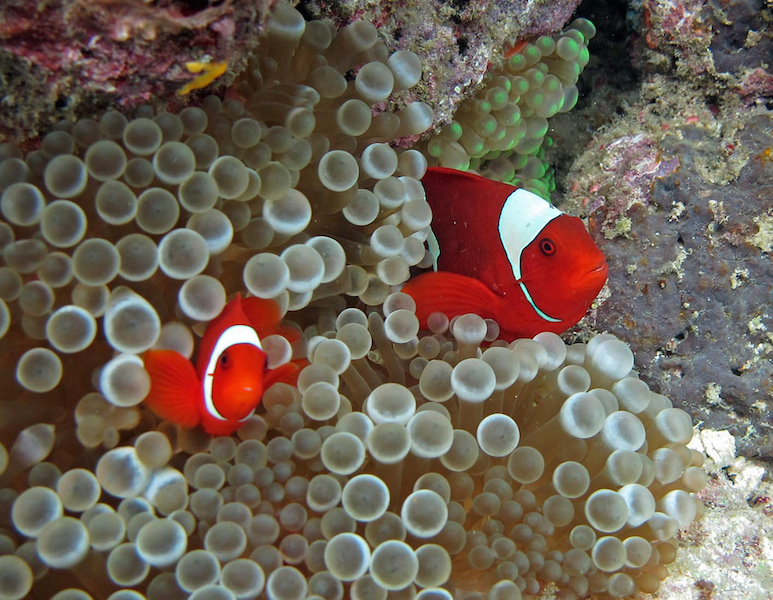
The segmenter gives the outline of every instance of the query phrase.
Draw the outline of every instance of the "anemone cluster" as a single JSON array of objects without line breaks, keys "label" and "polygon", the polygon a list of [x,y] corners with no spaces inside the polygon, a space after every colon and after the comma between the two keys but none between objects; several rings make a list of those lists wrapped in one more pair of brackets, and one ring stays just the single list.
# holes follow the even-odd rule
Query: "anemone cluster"
[{"label": "anemone cluster", "polygon": [[[346,293],[370,306],[382,303],[392,287],[407,280],[410,268],[425,259],[424,239],[432,215],[420,183],[427,161],[416,149],[397,153],[386,141],[423,132],[432,124],[432,110],[422,102],[411,102],[396,112],[373,113],[372,106],[417,83],[422,74],[418,56],[405,50],[389,54],[372,24],[357,21],[337,34],[326,21],[306,23],[297,11],[281,3],[270,18],[260,51],[234,93],[240,99],[205,98],[202,107],[189,107],[176,114],[141,110],[132,121],[115,111],[62,126],[44,137],[40,149],[23,156],[13,145],[3,145],[0,169],[3,263],[0,269],[0,335],[18,335],[47,343],[18,357],[15,377],[23,387],[38,394],[54,389],[63,377],[62,356],[90,349],[100,330],[111,350],[119,353],[99,374],[99,389],[112,404],[124,407],[138,404],[148,392],[148,381],[136,356],[151,347],[171,347],[191,356],[195,323],[207,323],[221,312],[228,295],[242,288],[259,297],[276,299],[284,311],[298,311],[313,301]],[[351,82],[344,75],[358,66]]]},{"label": "anemone cluster", "polygon": [[455,114],[453,122],[443,127],[428,142],[426,150],[432,161],[442,166],[463,170],[474,169],[487,177],[525,188],[548,199],[555,186],[547,165],[542,159],[544,145],[549,143],[547,119],[560,112],[567,112],[573,108],[578,98],[577,81],[589,58],[587,43],[597,33],[592,23],[585,19],[577,19],[557,36],[542,36],[530,43],[517,44],[500,68],[490,71],[472,98],[463,103]]},{"label": "anemone cluster", "polygon": [[[432,109],[404,94],[422,78],[420,59],[409,51],[388,52],[373,25],[358,21],[339,31],[326,21],[306,22],[292,7],[278,3],[246,73],[223,101],[213,96],[176,114],[142,109],[131,119],[115,111],[55,128],[27,155],[11,145],[0,146],[0,339],[14,368],[0,373],[0,384],[13,390],[0,415],[4,426],[21,432],[0,452],[0,599],[53,598],[60,600],[250,599],[527,598],[550,586],[567,599],[592,594],[623,598],[656,590],[676,552],[675,533],[701,514],[701,504],[691,495],[705,484],[702,456],[686,448],[693,431],[690,417],[637,378],[630,349],[609,334],[568,347],[553,333],[505,344],[495,323],[470,314],[451,321],[436,313],[422,332],[409,296],[393,291],[409,277],[409,268],[432,262],[424,245],[432,216],[420,182],[428,161],[419,150],[395,150],[388,142],[421,134],[432,125]],[[207,324],[237,291],[277,301],[289,326],[301,332],[296,343],[275,335],[263,340],[272,367],[302,356],[310,361],[294,386],[276,384],[265,393],[261,409],[232,437],[212,437],[159,420],[141,405],[150,388],[141,353],[150,348],[170,348],[190,358]],[[551,45],[545,37],[520,49],[508,62],[512,76],[497,75],[489,82],[487,105],[478,97],[431,143],[431,155],[442,160],[462,148],[474,166],[498,164],[494,153],[515,150],[513,161],[535,158],[545,116],[568,106],[591,26],[581,22]],[[486,127],[508,112],[507,142]],[[559,90],[539,64],[534,49],[567,89]],[[481,147],[470,145],[476,126],[486,140]]]},{"label": "anemone cluster", "polygon": [[310,364],[301,373],[297,387],[277,383],[264,397],[265,414],[253,416],[236,437],[211,438],[161,426],[101,455],[94,471],[77,468],[61,473],[50,463],[39,463],[29,474],[29,487],[12,501],[11,524],[28,539],[6,563],[19,586],[54,569],[73,569],[85,587],[140,589],[144,592],[118,592],[109,598],[266,598],[285,600],[308,597],[368,599],[404,598],[528,598],[549,585],[564,598],[581,598],[590,593],[619,599],[656,591],[677,551],[676,533],[699,515],[703,506],[691,494],[706,485],[701,455],[684,446],[692,437],[691,418],[636,377],[630,349],[609,333],[569,346],[550,332],[508,344],[495,341],[496,327],[474,315],[433,319],[432,331],[419,333],[411,298],[397,292],[386,299],[382,313],[349,308],[334,316],[325,314],[308,330]]}]

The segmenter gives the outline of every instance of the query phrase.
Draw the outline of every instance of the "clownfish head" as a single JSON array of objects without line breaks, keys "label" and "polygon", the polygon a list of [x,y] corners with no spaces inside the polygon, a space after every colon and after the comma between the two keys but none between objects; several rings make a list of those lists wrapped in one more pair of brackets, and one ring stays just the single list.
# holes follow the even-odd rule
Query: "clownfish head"
[{"label": "clownfish head", "polygon": [[203,385],[205,409],[213,418],[221,420],[244,420],[250,416],[262,399],[266,366],[266,355],[261,346],[260,341],[254,329],[247,325],[234,325],[225,330],[218,340],[208,362]]},{"label": "clownfish head", "polygon": [[580,319],[600,291],[607,279],[608,268],[603,255],[579,218],[566,215],[541,198],[525,190],[516,190],[503,208],[499,226],[502,242],[513,270],[513,274],[522,291],[537,314],[547,322],[555,323]]},{"label": "clownfish head", "polygon": [[585,308],[593,301],[603,286],[607,278],[608,268],[603,255],[579,218],[563,214],[549,222],[532,243],[527,246],[521,256],[522,280],[542,302],[544,306],[554,306],[560,309],[563,304],[583,304]]}]

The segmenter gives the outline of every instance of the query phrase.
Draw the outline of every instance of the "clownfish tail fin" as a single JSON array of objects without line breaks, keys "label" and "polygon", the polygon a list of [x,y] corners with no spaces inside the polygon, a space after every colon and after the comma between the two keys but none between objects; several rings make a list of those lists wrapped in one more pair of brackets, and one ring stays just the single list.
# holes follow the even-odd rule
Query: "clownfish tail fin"
[{"label": "clownfish tail fin", "polygon": [[195,427],[200,421],[199,407],[202,401],[202,392],[200,382],[190,361],[174,350],[147,350],[143,356],[144,366],[150,377],[151,383],[150,391],[144,400],[145,405],[160,417],[187,428]]}]

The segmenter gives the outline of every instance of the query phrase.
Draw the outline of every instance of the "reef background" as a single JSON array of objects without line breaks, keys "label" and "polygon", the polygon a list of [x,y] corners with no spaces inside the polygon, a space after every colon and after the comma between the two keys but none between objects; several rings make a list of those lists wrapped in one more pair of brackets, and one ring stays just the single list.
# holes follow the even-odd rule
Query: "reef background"
[{"label": "reef background", "polygon": [[[686,548],[660,593],[659,598],[768,598],[773,584],[773,495],[769,471],[773,458],[773,233],[772,120],[773,77],[768,62],[773,51],[770,5],[761,1],[645,0],[641,2],[583,2],[577,13],[593,20],[600,32],[591,44],[592,61],[581,78],[582,94],[578,108],[551,121],[552,146],[548,159],[556,167],[559,192],[553,199],[571,212],[588,215],[589,225],[610,264],[610,281],[592,313],[572,334],[584,338],[594,331],[611,331],[633,346],[643,378],[699,421],[699,441],[716,466],[705,496],[707,514],[682,537]],[[32,138],[60,118],[89,115],[111,105],[128,110],[141,103],[182,105],[175,91],[192,76],[183,67],[187,61],[228,61],[231,71],[216,83],[223,89],[238,72],[271,2],[228,2],[198,11],[193,3],[167,1],[154,6],[127,1],[109,36],[98,18],[108,2],[81,2],[67,12],[68,29],[61,31],[54,46],[41,45],[39,37],[65,7],[53,2],[32,19],[24,14],[30,2],[15,0],[0,8],[0,56],[0,140],[20,142]],[[360,18],[375,22],[394,46],[426,55],[425,70],[435,73],[434,81],[419,91],[443,122],[512,41],[560,28],[577,3],[544,2],[534,4],[529,15],[514,21],[504,18],[519,13],[525,2],[475,2],[303,2],[307,15],[332,17],[341,25]],[[449,18],[455,27],[441,26]]]},{"label": "reef background", "polygon": [[770,258],[773,178],[771,169],[773,76],[769,64],[773,42],[770,31],[771,9],[762,2],[691,2],[647,1],[640,3],[592,2],[580,4],[579,12],[594,21],[600,32],[591,45],[591,61],[581,80],[587,87],[577,109],[550,122],[555,142],[551,151],[566,209],[588,214],[590,227],[610,263],[609,289],[580,330],[615,331],[634,348],[642,377],[695,417],[705,450],[717,466],[705,496],[707,515],[682,537],[687,551],[679,556],[678,567],[660,591],[661,598],[769,598],[772,575],[770,464],[773,457],[773,268]]}]

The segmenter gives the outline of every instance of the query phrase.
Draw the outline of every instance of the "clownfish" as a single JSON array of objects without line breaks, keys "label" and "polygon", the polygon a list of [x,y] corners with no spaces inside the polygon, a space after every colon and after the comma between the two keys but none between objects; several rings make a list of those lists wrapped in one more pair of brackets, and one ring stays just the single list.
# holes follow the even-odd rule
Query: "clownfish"
[{"label": "clownfish", "polygon": [[[427,272],[410,279],[401,289],[415,300],[420,324],[425,328],[430,314],[440,312],[450,317],[470,313],[493,319],[499,324],[502,339],[529,337],[545,331],[562,333],[582,318],[606,281],[608,270],[604,257],[579,218],[567,215],[531,192],[473,174],[446,168],[429,168],[422,182],[433,213],[432,232],[436,240],[436,272]],[[430,236],[430,251],[434,244]]]},{"label": "clownfish", "polygon": [[241,427],[253,413],[260,402],[264,391],[277,382],[294,383],[300,368],[299,362],[291,362],[272,370],[267,369],[267,356],[262,347],[261,338],[277,332],[281,318],[279,307],[272,301],[251,297],[243,300],[238,294],[206,328],[198,353],[196,367],[186,358],[174,350],[147,350],[143,356],[144,366],[150,377],[150,390],[143,402],[160,417],[187,428],[201,425],[210,435],[229,435]]}]

